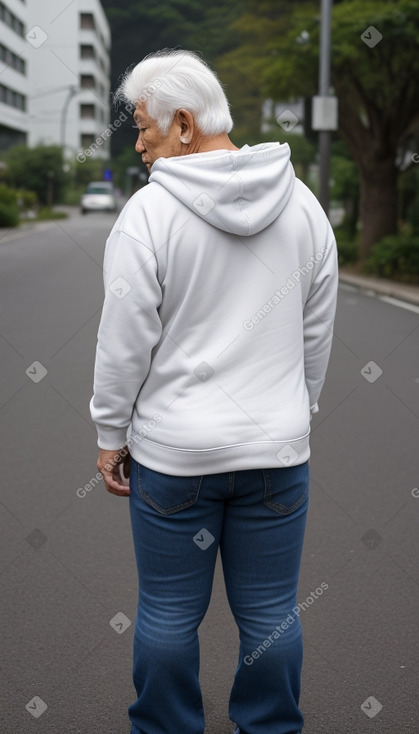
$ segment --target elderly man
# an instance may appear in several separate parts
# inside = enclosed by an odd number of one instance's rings
[[[336,244],[330,224],[315,197],[294,175],[288,144],[271,143],[237,148],[228,137],[233,125],[225,95],[216,76],[196,54],[185,51],[163,51],[146,58],[124,77],[117,95],[135,107],[136,149],[150,172],[149,184],[131,197],[117,220],[107,241],[104,263],[105,299],[99,330],[91,414],[98,430],[99,464],[108,492],[128,497],[139,579],[139,598],[134,640],[134,681],[138,698],[129,709],[133,734],[203,734],[205,725],[199,678],[198,627],[209,605],[217,552],[220,548],[228,600],[240,633],[238,665],[230,699],[230,717],[241,734],[299,734],[304,720],[299,706],[302,642],[296,597],[309,495],[310,415],[316,412],[330,353],[337,292]]]

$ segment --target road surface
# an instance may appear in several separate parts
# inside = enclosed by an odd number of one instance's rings
[[[96,436],[89,414],[96,337],[103,297],[102,266],[104,243],[114,221],[113,215],[79,216],[44,224],[34,232],[3,234],[0,240],[1,360],[3,376],[0,392],[2,490],[0,500],[0,603],[2,646],[0,731],[4,734],[129,734],[126,709],[135,696],[131,680],[131,645],[138,587],[126,500],[109,495],[94,479],[96,472]],[[306,718],[305,734],[415,734],[419,731],[417,622],[419,595],[418,551],[419,547],[419,314],[343,285],[340,289],[333,350],[319,412],[312,421],[311,500],[299,592],[305,651],[301,706]],[[207,722],[206,734],[229,734],[234,728],[228,717],[228,699],[236,664],[238,636],[224,593],[221,568],[218,564],[211,604],[201,628],[201,677]]]

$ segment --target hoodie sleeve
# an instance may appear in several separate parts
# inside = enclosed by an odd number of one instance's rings
[[[325,251],[320,266],[312,283],[304,308],[303,317],[305,378],[310,400],[310,407],[311,415],[319,411],[318,402],[325,378],[332,345],[333,329],[337,299],[338,277],[337,252],[336,243],[331,226],[329,228],[329,242],[326,248],[321,248]]]
[[[112,232],[106,244],[104,263],[104,275],[105,297],[99,329],[94,375],[94,393],[90,403],[90,412],[98,433],[98,446],[103,449],[114,450],[125,444],[133,410],[138,394],[149,372],[152,349],[159,341],[162,331],[158,310],[162,297],[161,289],[157,275],[157,262],[154,254],[145,244],[118,230]]]

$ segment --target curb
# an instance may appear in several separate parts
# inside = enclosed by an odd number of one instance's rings
[[[49,228],[54,225],[54,220],[48,220],[43,222],[35,222],[28,224],[22,224],[18,227],[8,229],[6,228],[0,228],[0,245],[23,237],[33,232],[42,231]]]
[[[385,279],[380,279],[372,277],[355,275],[339,270],[339,281],[356,287],[364,291],[372,291],[376,294],[390,297],[416,305],[419,305],[419,286],[411,285],[406,285],[402,283]]]
[[[0,244],[8,242],[34,232],[42,231],[51,227],[55,222],[54,218],[42,221],[22,221],[18,227],[5,228],[5,227],[0,228]],[[57,211],[64,211],[68,216],[67,220],[58,220],[61,221],[67,221],[77,213],[79,207],[63,205],[57,205]]]

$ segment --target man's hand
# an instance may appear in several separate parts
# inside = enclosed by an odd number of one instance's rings
[[[127,446],[121,449],[111,450],[101,449],[99,455],[97,463],[97,468],[102,474],[107,491],[118,496],[128,497],[130,493],[129,487],[121,483],[120,468],[122,464],[124,471],[124,475],[128,478],[130,471],[130,456]]]

